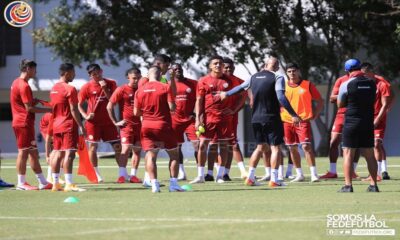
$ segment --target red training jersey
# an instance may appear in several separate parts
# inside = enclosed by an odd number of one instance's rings
[[[332,90],[331,96],[332,95],[338,95],[340,87],[341,84],[349,80],[350,78],[350,76],[346,74],[342,76],[337,79]],[[337,114],[344,114],[346,112],[346,108],[339,108],[337,112]]]
[[[45,113],[42,117],[40,121],[40,131],[44,136],[48,134],[49,132],[49,128],[52,116],[52,113]]]
[[[133,115],[134,99],[137,89],[129,86],[130,85],[126,84],[117,88],[112,95],[109,101],[114,104],[118,104],[119,105],[120,113],[122,113],[122,119],[124,119],[129,124],[135,125],[140,124],[140,118]]]
[[[94,113],[94,119],[86,120],[93,124],[102,126],[107,125],[114,125],[109,117],[106,107],[108,103],[108,100],[99,83],[92,79],[89,82],[82,86],[78,96],[79,102],[87,101],[88,104],[87,109],[87,114]],[[117,87],[115,80],[104,79],[107,85],[107,87],[111,94],[114,92]]]
[[[27,111],[24,104],[33,104],[33,98],[32,91],[27,81],[21,78],[16,78],[13,82],[11,87],[10,98],[13,119],[12,122],[12,127],[34,127],[35,114]]]
[[[225,91],[229,87],[229,83],[223,77],[219,78],[216,78],[210,75],[207,75],[199,79],[197,87],[197,97],[204,97],[204,113],[206,117],[205,122],[220,122],[222,119],[222,111],[224,106],[220,99],[219,94],[221,91]]]
[[[390,85],[389,85],[382,81],[377,81],[376,84],[377,89],[376,92],[376,97],[374,107],[374,117],[376,117],[379,113],[379,112],[382,107],[381,97],[389,97],[390,95]],[[385,117],[386,113],[386,111],[384,114]]]
[[[175,100],[169,85],[159,82],[151,81],[146,84],[137,90],[135,95],[134,106],[142,111],[143,120],[142,125],[143,128],[161,129],[167,125],[171,125],[171,118],[170,109],[168,103],[170,102],[174,102]]]
[[[175,101],[176,107],[175,111],[172,116],[175,122],[179,122],[183,123],[189,121],[193,118],[194,108],[195,108],[196,96],[197,81],[191,79],[185,78],[182,80],[175,80],[176,86],[176,96]]]
[[[77,90],[72,86],[64,82],[57,82],[53,87],[50,92],[50,97],[53,110],[53,132],[54,134],[74,131],[77,127],[77,124],[74,119],[72,115],[70,105],[78,104]]]

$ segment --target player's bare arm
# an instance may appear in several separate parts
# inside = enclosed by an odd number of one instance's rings
[[[45,113],[50,112],[53,110],[50,108],[46,108],[36,107],[29,103],[24,103],[25,108],[27,112],[36,113]]]
[[[195,123],[195,127],[197,130],[199,126],[203,124],[203,120],[204,104],[204,97],[199,96],[198,98],[197,96],[195,107],[196,119]]]
[[[374,120],[374,127],[377,127],[381,121],[383,116],[387,112],[389,108],[390,96],[388,97],[382,96],[381,98],[381,102],[382,106],[378,114]]]
[[[86,130],[83,125],[82,122],[81,117],[79,113],[78,108],[76,104],[70,104],[71,114],[75,121],[78,125],[80,131],[85,137],[86,135]]]

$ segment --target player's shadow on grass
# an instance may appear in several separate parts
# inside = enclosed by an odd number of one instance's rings
[[[89,191],[130,191],[145,190],[149,190],[148,188],[140,187],[95,187],[91,188],[85,188]]]
[[[222,192],[239,191],[269,191],[282,190],[286,190],[286,188],[285,187],[279,188],[266,188],[254,187],[250,187],[248,188],[244,188],[226,189],[195,189],[190,192]]]

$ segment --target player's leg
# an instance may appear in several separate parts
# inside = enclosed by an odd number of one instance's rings
[[[152,192],[157,193],[155,192],[160,192],[160,188],[159,183],[157,179],[157,167],[156,162],[158,151],[158,149],[153,149],[146,151],[145,157],[146,169],[149,175],[150,180],[152,189]]]
[[[372,148],[361,148],[361,154],[366,158],[368,170],[371,177],[370,180],[370,185],[367,189],[368,192],[379,192],[379,190],[377,184],[378,178],[377,180],[378,167],[376,159],[375,160],[374,149]]]
[[[382,168],[383,152],[383,144],[382,139],[375,138],[374,149],[374,155],[377,162],[377,176],[378,180],[381,180],[382,176],[381,171],[382,173],[381,166]],[[366,151],[362,151],[363,153]]]
[[[211,141],[209,145],[209,147],[207,155],[207,173],[205,176],[205,181],[214,181],[213,172],[214,167],[215,165],[218,170],[218,163],[217,165],[218,159],[218,142]]]
[[[331,135],[330,145],[329,150],[329,161],[330,163],[328,172],[320,177],[322,179],[335,179],[338,177],[337,174],[337,160],[339,156],[339,147],[341,140],[341,134],[336,132],[332,132]]]
[[[270,187],[274,187],[283,186],[283,184],[280,180],[279,182],[278,174],[279,176],[278,169],[279,171],[280,162],[283,161],[282,154],[281,150],[279,145],[272,145],[270,146],[271,152],[271,168],[272,166],[271,176],[269,184]]]
[[[302,146],[302,148],[305,154],[305,157],[309,166],[311,175],[311,182],[315,182],[319,181],[319,178],[317,172],[315,161],[315,156],[311,143],[303,143]]]
[[[292,176],[293,164],[289,150],[286,145],[282,145],[281,147],[288,159],[287,163],[287,167],[285,175],[285,178],[293,179],[294,177]]]
[[[122,149],[122,146],[120,142],[118,141],[113,142],[109,143],[111,144],[113,149],[115,153],[115,157],[117,165],[119,166],[120,164],[119,162]],[[126,170],[126,164],[125,166],[125,172]]]
[[[130,180],[128,175],[126,166],[127,166],[129,155],[132,149],[132,145],[130,144],[122,144],[122,147],[120,155],[118,160],[118,164],[119,170],[118,169],[119,175],[119,176],[117,180],[117,183],[124,183]]]
[[[382,150],[383,156],[381,169],[382,173],[382,179],[385,180],[390,180],[390,177],[388,172],[387,159],[386,152],[383,142],[382,145]]]
[[[198,157],[198,163],[197,167],[198,173],[196,178],[192,181],[189,183],[204,183],[204,173],[205,163],[207,160],[207,152],[210,139],[202,138],[201,137],[199,142]]]
[[[218,164],[217,172],[215,182],[218,183],[223,183],[223,175],[225,172],[225,167],[224,167],[227,161],[228,155],[228,140],[219,140],[219,149],[220,161]]]
[[[232,142],[228,142],[230,143],[227,143],[227,159],[225,165],[222,167],[224,167],[224,171],[222,179],[225,181],[231,181],[229,174],[230,174],[230,170],[233,158],[233,146]]]
[[[98,144],[97,142],[89,142],[88,153],[89,159],[91,162],[93,166],[97,176],[98,182],[103,182],[103,178],[100,173],[98,166],[98,158],[97,154]]]
[[[262,155],[264,162],[265,175],[259,180],[261,181],[270,181],[271,173],[271,149],[269,148],[265,148],[265,150]]]
[[[353,192],[352,181],[352,177],[351,175],[353,171],[353,161],[355,154],[356,149],[355,148],[345,147],[343,149],[343,170],[345,181],[345,186],[344,186],[338,191],[341,192]]]
[[[298,150],[298,145],[296,144],[292,145],[288,145],[288,146],[293,164],[296,171],[296,177],[290,182],[299,182],[304,181],[304,175],[301,166],[301,157]]]
[[[132,148],[132,156],[131,165],[130,180],[128,180],[132,183],[142,183],[142,181],[141,179],[137,177],[137,173],[140,161],[141,148],[139,145],[135,146],[135,144]]]
[[[247,177],[247,173],[245,167],[243,154],[242,153],[239,145],[237,141],[236,142],[233,146],[233,160],[234,158],[236,162],[241,174],[241,178],[244,179]]]
[[[87,190],[85,189],[80,188],[74,183],[73,178],[73,162],[75,158],[76,149],[69,149],[65,151],[65,155],[64,159],[63,166],[65,173],[64,172],[65,180],[65,186],[64,191],[67,192],[72,192],[70,191],[77,192],[82,192]]]
[[[248,174],[249,174],[246,180],[245,179],[245,184],[249,186],[256,186],[260,184],[256,182],[255,177],[255,173],[259,160],[264,152],[265,152],[267,148],[269,148],[268,144],[266,143],[259,143],[261,144],[257,144],[257,146],[255,150],[253,152],[250,158],[249,163],[249,167]]]
[[[178,178],[179,168],[179,159],[178,161],[179,155],[178,148],[174,148],[166,150],[168,154],[170,159],[169,162],[170,180],[169,191],[172,192],[183,192],[184,190],[179,186],[177,176]]]

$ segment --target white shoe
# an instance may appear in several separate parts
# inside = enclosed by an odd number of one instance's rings
[[[104,181],[104,180],[99,174],[97,177],[98,183],[103,183]]]
[[[152,193],[156,193],[160,192],[160,186],[158,181],[153,184],[155,185],[151,185],[152,191]]]
[[[284,182],[284,180],[283,176],[278,176],[278,182]]]
[[[303,182],[305,179],[303,175],[299,175],[301,176],[297,176],[292,180],[289,182]]]
[[[185,172],[183,172],[179,171],[177,180],[180,181],[182,181],[187,180]]]
[[[261,182],[266,181],[270,181],[271,176],[270,175],[266,175],[264,176],[260,179],[257,181]]]
[[[248,176],[248,173],[245,171],[241,173],[241,179],[245,180]]]
[[[287,172],[285,175],[285,178],[292,179],[294,178],[291,172]]]
[[[151,188],[152,186],[150,181],[146,179],[144,179],[142,185],[146,188]]]
[[[190,182],[190,184],[204,183],[205,181],[204,176],[202,177],[199,176],[195,178],[195,179]]]
[[[224,183],[225,183],[225,182],[222,177],[216,177],[216,178],[215,182],[219,184]]]
[[[169,192],[185,192],[185,190],[180,186],[176,183],[171,183],[170,181]]]
[[[318,175],[312,175],[311,178],[311,182],[319,182],[319,178]]]

